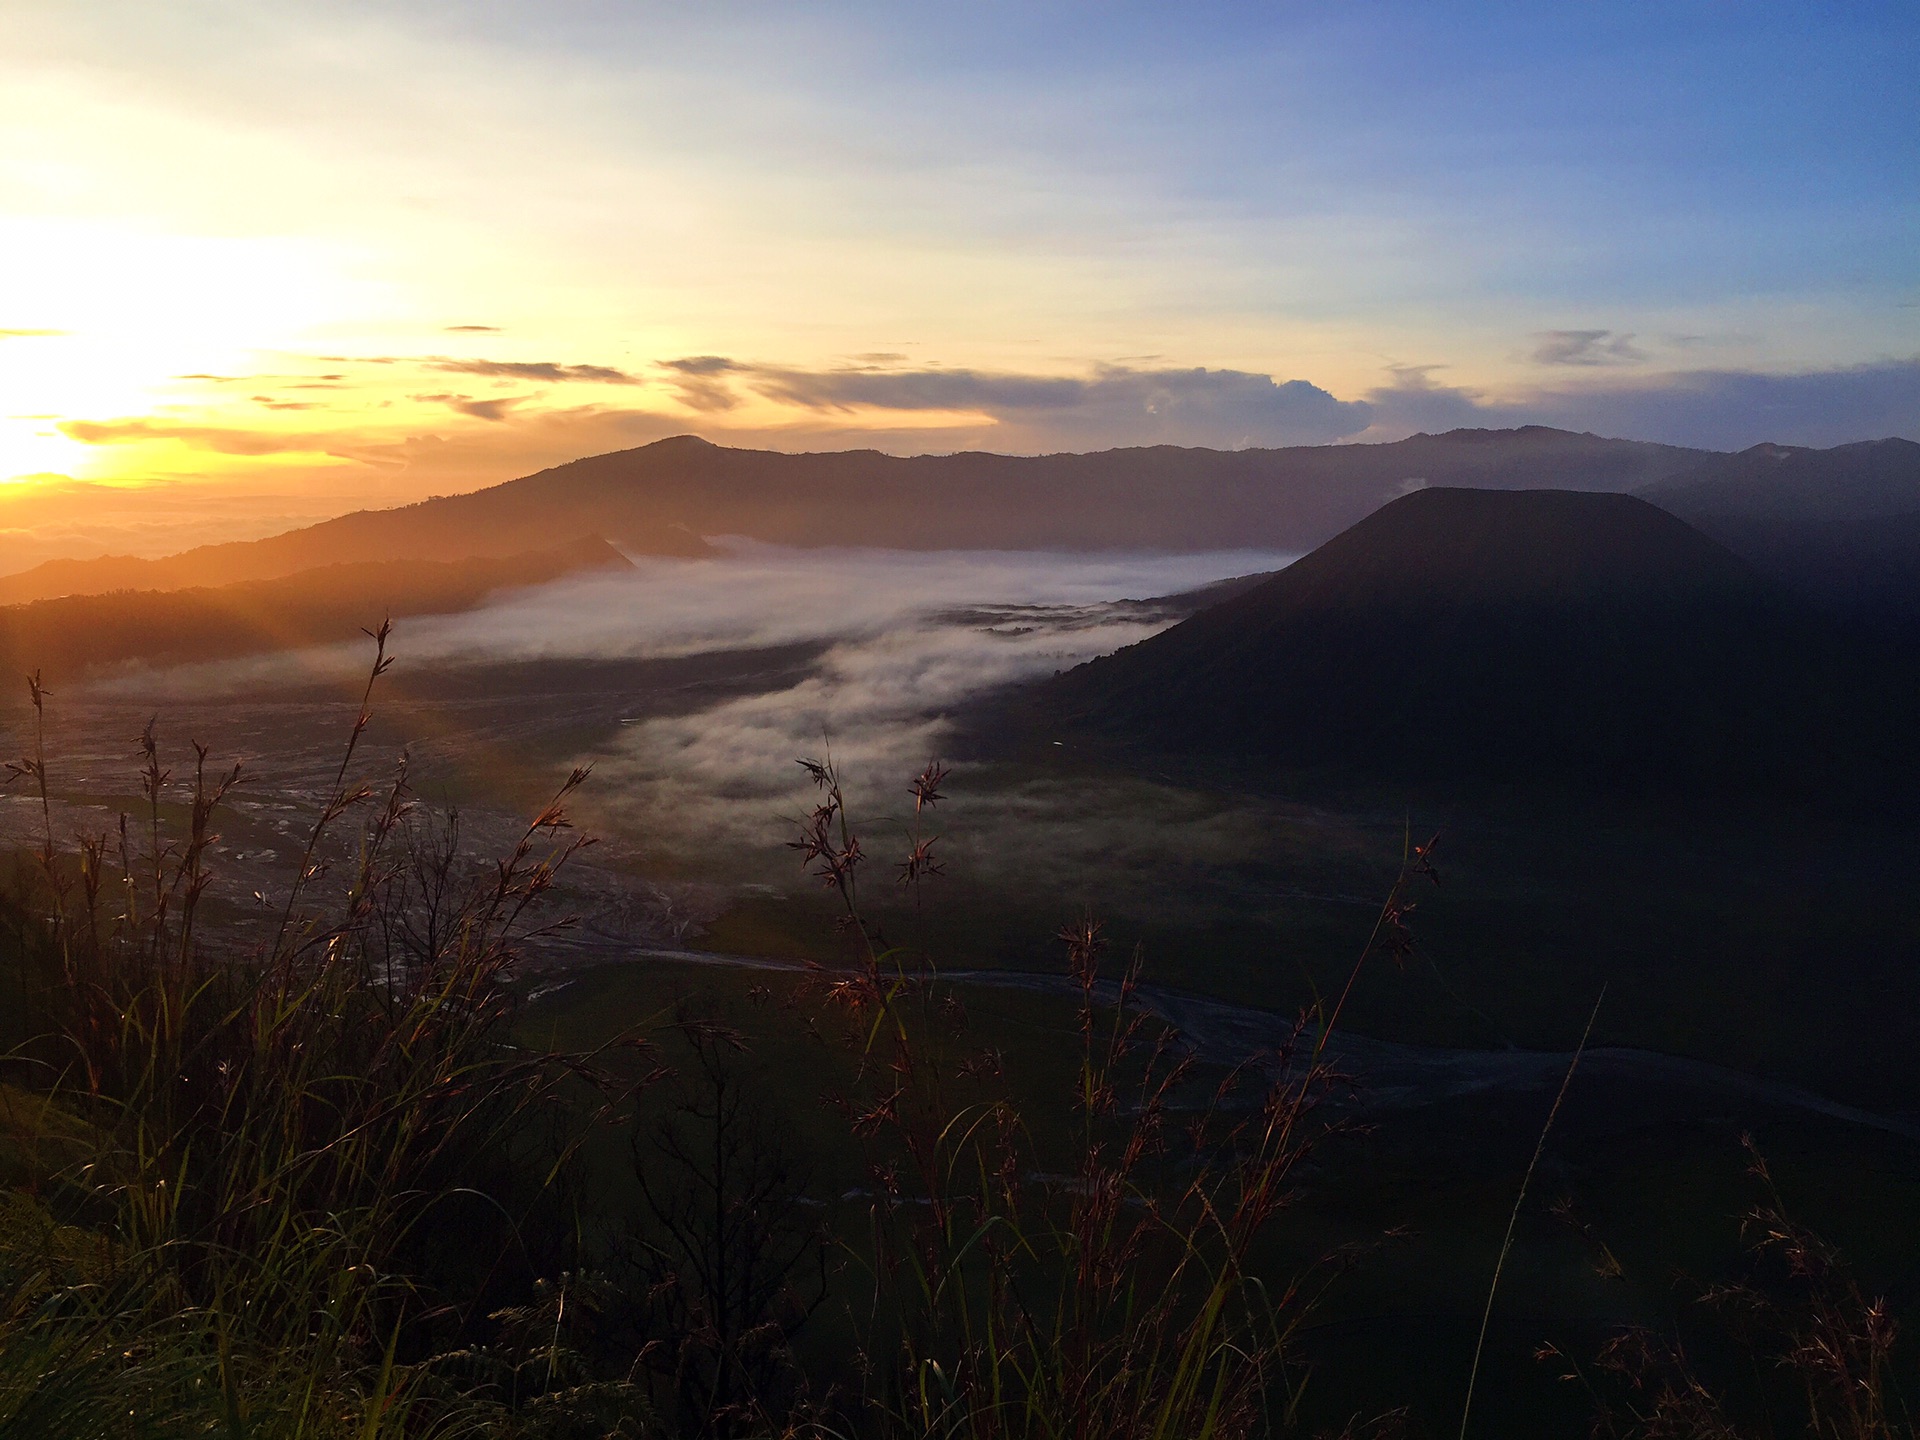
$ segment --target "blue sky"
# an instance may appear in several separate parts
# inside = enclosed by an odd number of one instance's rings
[[[1053,449],[1155,441],[1233,445],[1382,439],[1446,423],[1551,423],[1730,449],[1765,439],[1822,444],[1920,430],[1920,7],[1776,5],[773,5],[240,3],[18,0],[0,20],[0,238],[15,254],[0,287],[0,332],[0,369],[17,407],[0,425],[0,467],[116,478],[275,478],[347,493],[484,479],[678,430],[782,448]]]

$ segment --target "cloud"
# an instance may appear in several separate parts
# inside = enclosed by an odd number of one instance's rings
[[[890,813],[904,779],[953,746],[949,716],[972,697],[1001,684],[1048,675],[1149,636],[1173,618],[1112,601],[1173,593],[1225,576],[1278,568],[1291,557],[1257,551],[1174,556],[791,550],[752,544],[715,561],[642,561],[639,571],[549,587],[475,614],[413,627],[402,651],[482,660],[533,655],[676,654],[811,641],[825,647],[803,674],[688,714],[645,719],[626,728],[614,753],[600,761],[598,799],[618,833],[646,837],[657,849],[791,867],[779,816],[804,813],[811,801],[795,757],[818,754],[826,734],[865,814]],[[989,864],[1010,836],[990,820],[997,806],[983,801],[980,814],[957,828],[983,841],[971,865]],[[1082,786],[1045,814],[1083,816],[1092,798]],[[1046,858],[1023,847],[1014,866],[1031,882]]]
[[[647,383],[642,379],[618,368],[599,364],[546,361],[507,361],[483,359],[467,359],[438,355],[416,356],[386,355],[317,355],[310,358],[326,364],[395,366],[416,366],[426,371],[560,383],[580,383],[638,385]],[[453,329],[487,331],[497,327],[447,327]]]
[[[906,411],[977,411],[994,415],[1030,411],[1065,411],[1087,402],[1089,381],[1071,378],[1040,377],[958,370],[881,371],[869,368],[817,372],[768,368],[755,371],[754,388],[766,396],[814,410],[848,412],[862,407]]]
[[[482,396],[421,387],[415,399],[451,411],[442,422],[395,409],[392,424],[371,430],[359,416],[328,434],[314,418],[292,434],[164,416],[64,421],[67,436],[95,446],[176,440],[213,457],[323,456],[307,468],[276,460],[275,485],[333,493],[352,483],[354,504],[401,503],[429,494],[468,490],[585,456],[621,450],[694,429],[717,444],[788,451],[871,449],[902,455],[984,450],[1021,454],[1091,451],[1127,445],[1173,444],[1222,448],[1397,439],[1415,432],[1535,424],[1706,448],[1737,449],[1764,441],[1823,446],[1892,434],[1920,438],[1920,357],[1789,373],[1730,370],[1631,371],[1565,366],[1547,382],[1498,393],[1452,382],[1443,366],[1393,367],[1386,383],[1349,402],[1315,385],[1242,370],[1108,365],[1075,377],[884,363],[831,369],[773,365],[708,354],[654,362],[643,374],[660,406],[548,405],[536,394]],[[297,381],[277,376],[247,376],[261,394],[314,393],[335,370]],[[341,460],[366,466],[355,478]]]
[[[669,372],[671,386],[680,403],[698,412],[714,413],[733,409],[740,401],[722,377],[752,368],[721,356],[705,355],[661,362],[661,368]]]
[[[311,453],[336,455],[346,449],[341,436],[257,431],[228,427],[177,424],[141,419],[122,419],[109,421],[62,421],[57,428],[71,439],[90,445],[139,444],[170,440],[215,453],[240,456]]]
[[[467,324],[443,327],[447,333],[501,333],[501,327],[489,325]]]
[[[705,355],[660,362],[663,368],[684,374],[703,377],[748,370],[752,368],[723,356]]]
[[[259,385],[280,383],[289,388],[341,388],[336,385],[321,386],[314,382],[339,382],[347,378],[343,372],[315,374],[311,373],[263,372],[238,375],[223,375],[205,372],[193,372],[173,376],[176,380],[225,385]]]
[[[866,411],[977,414],[993,423],[985,442],[992,448],[1027,452],[1126,445],[1173,444],[1228,448],[1330,442],[1365,430],[1372,416],[1365,402],[1343,402],[1309,382],[1228,369],[1141,369],[1104,365],[1085,378],[939,368],[889,369],[872,366],[821,371],[745,364],[718,357],[700,357],[698,371],[685,368],[695,362],[670,362],[715,388],[734,378],[764,397],[827,417]],[[702,408],[726,408],[711,398]]]
[[[957,746],[949,718],[974,695],[1003,682],[1047,674],[1150,634],[1173,618],[1168,610],[1113,601],[1182,590],[1225,575],[1275,567],[1286,557],[1254,552],[1175,556],[794,550],[743,545],[712,561],[642,560],[635,572],[581,577],[511,594],[470,615],[404,620],[394,643],[398,681],[435,664],[736,653],[707,672],[718,683],[636,696],[618,731],[588,753],[598,773],[575,818],[649,867],[695,866],[704,877],[779,888],[804,884],[783,817],[805,814],[814,797],[796,757],[820,754],[827,730],[880,888],[890,890],[907,777]],[[1271,805],[1184,792],[1155,780],[1090,781],[1085,774],[1025,765],[1015,772],[962,761],[936,818],[950,877],[932,903],[966,903],[961,885],[986,885],[1070,914],[1086,903],[1111,916],[1200,918],[1223,897],[1206,878],[1211,866],[1243,887],[1248,860],[1272,842]],[[364,677],[363,647],[347,646],[161,670],[134,669],[96,682],[92,696],[138,715],[247,696],[281,700],[288,691]],[[444,745],[428,740],[413,752],[426,776],[474,743],[471,732]],[[1320,827],[1316,844],[1348,845],[1344,827]],[[791,644],[784,655],[739,657],[741,648]]]
[[[1634,337],[1630,334],[1619,335],[1603,330],[1553,330],[1538,332],[1534,337],[1538,343],[1532,357],[1539,364],[1574,366],[1608,366],[1638,364],[1646,359],[1645,354],[1631,343]]]
[[[511,411],[528,400],[531,396],[513,396],[476,399],[467,396],[447,393],[417,394],[409,397],[418,402],[442,404],[459,413],[489,422],[502,422],[508,419]]]
[[[403,674],[419,667],[560,660],[677,657],[778,646],[806,647],[786,665],[767,665],[755,694],[728,690],[693,714],[636,716],[600,763],[594,803],[655,852],[752,855],[790,866],[777,816],[807,809],[806,782],[793,760],[820,752],[824,731],[869,813],[890,807],[899,783],[953,744],[949,718],[966,700],[1000,683],[1047,675],[1146,637],[1172,621],[1172,612],[1112,602],[1176,593],[1217,578],[1276,568],[1292,557],[1266,552],[1153,555],[797,549],[743,543],[708,561],[641,558],[632,571],[578,577],[510,594],[471,614],[408,620],[394,646]],[[363,667],[357,646],[126,675],[101,685],[107,692],[156,699],[274,691]],[[1082,789],[1066,800],[1081,814],[1089,798]]]
[[[0,339],[37,338],[60,337],[68,332],[55,329],[29,328],[0,328]]]
[[[1448,367],[1439,365],[1390,366],[1391,383],[1368,392],[1366,397],[1375,418],[1366,439],[1392,439],[1419,432],[1437,433],[1453,429],[1512,423],[1495,417],[1495,410],[1482,402],[1478,391],[1439,383],[1434,376]]]
[[[545,381],[555,383],[579,382],[629,385],[643,383],[638,378],[616,368],[593,364],[570,364],[558,362],[515,362],[484,360],[464,360],[433,357],[422,362],[425,368],[441,372]]]
[[[585,406],[546,409],[524,404],[503,415],[505,423],[477,426],[454,422],[443,427],[415,422],[410,432],[384,439],[359,435],[335,450],[385,473],[375,479],[382,504],[406,503],[429,494],[457,493],[517,477],[584,456],[631,448],[687,431],[687,418],[638,410]],[[330,488],[340,484],[336,466],[325,481]],[[462,404],[485,404],[462,396],[451,396]]]
[[[1577,386],[1539,386],[1494,400],[1473,389],[1439,384],[1432,366],[1395,368],[1392,382],[1367,394],[1376,418],[1367,439],[1389,439],[1423,430],[1544,424],[1572,430],[1731,451],[1766,441],[1822,447],[1889,436],[1920,438],[1920,357],[1824,369],[1781,373],[1729,370],[1676,371]]]

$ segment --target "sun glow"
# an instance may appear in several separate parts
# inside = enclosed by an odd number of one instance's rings
[[[262,350],[294,346],[366,309],[366,288],[350,282],[337,262],[306,242],[170,234],[121,224],[10,217],[0,221],[0,248],[9,258],[4,337],[0,339],[0,392],[8,396],[8,411],[0,423],[0,475],[52,470],[102,479],[142,467],[154,457],[86,444],[61,426],[130,415],[160,418],[171,424],[215,423],[207,387],[215,377],[242,376],[257,368]],[[268,409],[261,428],[289,428]]]
[[[1575,152],[1471,165],[1426,188],[1407,177],[1480,145],[1471,119],[1467,146],[1403,86],[1284,60],[1324,49],[1280,21],[1259,47],[1170,46],[1120,60],[1096,46],[1060,69],[1017,42],[950,72],[904,30],[877,48],[826,15],[799,26],[674,21],[608,6],[577,30],[533,7],[169,6],[21,0],[0,23],[0,476],[53,471],[92,481],[229,480],[357,503],[393,503],[491,483],[572,458],[693,430],[721,443],[791,448],[1060,450],[1136,444],[1302,445],[1524,421],[1712,445],[1908,432],[1920,369],[1908,237],[1882,172],[1912,126],[1884,123],[1852,165],[1855,199],[1780,209],[1771,195],[1723,194],[1725,219],[1700,224],[1698,195],[1745,170],[1692,168],[1712,147],[1673,147],[1677,170],[1651,184],[1630,139],[1601,121],[1562,136]],[[1770,387],[1774,372],[1804,376],[1812,419],[1784,434]],[[1700,134],[1749,135],[1746,84]],[[1136,106],[1145,94],[1214,96],[1225,108]],[[1292,77],[1278,88],[1241,67],[1263,55]],[[1873,286],[1832,290],[1832,276],[1879,265]],[[1776,235],[1776,269],[1751,265],[1756,237]],[[1837,166],[1856,149],[1822,141],[1817,152]]]

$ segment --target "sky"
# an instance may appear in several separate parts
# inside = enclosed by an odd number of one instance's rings
[[[1041,452],[1151,443],[1227,446],[1370,442],[1458,426],[1536,423],[1716,448],[1920,435],[1920,8],[1908,3],[1266,4],[653,4],[638,0],[275,0],[7,0],[0,25],[0,476],[2,535],[31,496],[100,522],[143,497],[115,534],[132,550],[190,523],[227,532],[477,486],[680,432],[767,448]]]

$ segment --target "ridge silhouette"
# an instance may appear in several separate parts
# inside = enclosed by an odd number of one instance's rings
[[[387,510],[357,512],[266,539],[206,546],[164,559],[121,557],[54,561],[0,580],[0,603],[127,588],[156,590],[264,579],[326,564],[403,559],[442,561],[511,554],[598,533],[632,553],[696,556],[712,553],[701,537],[735,535],[796,547],[865,546],[917,549],[1306,549],[1338,532],[1411,484],[1436,483],[1627,490],[1684,469],[1704,452],[1528,427],[1513,431],[1459,431],[1379,445],[1228,451],[1159,447],[1033,457],[970,453],[902,458],[871,451],[794,454],[720,447],[689,435],[570,462],[500,485]]]

